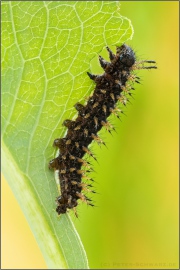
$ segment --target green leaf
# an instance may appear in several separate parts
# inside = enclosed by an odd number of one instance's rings
[[[54,174],[48,168],[49,160],[54,157],[55,151],[52,146],[54,139],[64,135],[65,130],[62,126],[63,120],[74,116],[76,112],[73,105],[93,90],[93,84],[85,74],[90,68],[90,61],[107,45],[119,45],[132,37],[133,30],[130,21],[119,14],[119,6],[114,2],[91,1],[81,2],[55,1],[51,2],[33,1],[11,2],[2,1],[2,8],[2,166],[3,172],[15,195],[30,225],[49,268],[88,268],[87,258],[79,237],[68,214],[58,217],[55,211],[55,199],[58,195],[58,189],[54,179]]]

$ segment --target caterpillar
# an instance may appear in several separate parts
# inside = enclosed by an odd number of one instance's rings
[[[85,202],[89,205],[93,206],[92,200],[85,195],[83,191],[90,191],[92,184],[87,184],[82,180],[94,181],[85,174],[90,171],[90,163],[84,159],[84,155],[88,155],[96,160],[96,158],[89,148],[90,144],[95,141],[99,144],[105,144],[102,139],[98,136],[98,133],[103,127],[110,132],[113,128],[107,118],[112,114],[116,115],[119,119],[119,114],[124,112],[117,107],[118,103],[126,105],[134,89],[132,86],[133,83],[139,83],[139,77],[134,74],[133,70],[144,69],[156,69],[157,65],[149,65],[157,63],[153,60],[146,60],[136,61],[136,57],[132,48],[125,44],[116,48],[116,55],[111,51],[109,47],[106,48],[109,54],[110,63],[100,56],[99,57],[99,61],[101,66],[104,71],[103,75],[94,75],[87,72],[89,78],[95,82],[95,89],[88,99],[85,105],[77,103],[74,106],[78,112],[77,118],[73,120],[66,119],[63,124],[67,129],[66,137],[55,139],[53,145],[59,149],[59,153],[57,157],[53,159],[49,162],[49,168],[58,171],[58,176],[61,194],[56,199],[56,211],[58,215],[66,213],[68,209],[74,209],[76,217],[77,215],[76,208],[78,204],[78,200]]]

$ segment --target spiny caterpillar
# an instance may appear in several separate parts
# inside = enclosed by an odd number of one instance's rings
[[[65,137],[55,139],[53,145],[59,148],[59,155],[49,162],[49,168],[52,168],[58,171],[58,176],[60,184],[61,195],[57,197],[56,201],[57,205],[56,211],[58,215],[66,213],[68,209],[74,209],[76,215],[77,217],[76,208],[79,199],[85,202],[89,205],[93,206],[92,201],[82,191],[89,191],[92,186],[91,184],[87,184],[82,182],[83,179],[94,181],[85,174],[90,171],[90,163],[83,159],[86,154],[97,160],[88,147],[92,141],[96,141],[99,144],[105,144],[97,134],[101,130],[102,126],[110,132],[113,127],[106,119],[112,114],[116,115],[119,119],[119,113],[123,112],[115,105],[119,102],[124,105],[129,101],[128,96],[132,95],[131,90],[134,90],[131,83],[139,83],[140,78],[133,74],[133,71],[139,69],[156,69],[156,65],[145,65],[146,63],[151,64],[155,64],[156,62],[152,60],[148,60],[136,61],[135,52],[128,46],[124,44],[121,46],[116,48],[116,55],[107,47],[107,50],[109,54],[110,62],[108,62],[99,55],[99,62],[104,71],[103,75],[94,75],[87,72],[88,76],[94,81],[96,85],[94,91],[88,99],[86,105],[78,103],[74,105],[79,114],[75,120],[65,120],[63,124],[68,129]]]

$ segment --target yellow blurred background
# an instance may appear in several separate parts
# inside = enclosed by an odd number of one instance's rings
[[[110,135],[106,133],[101,134],[107,143],[108,149],[93,147],[100,165],[95,165],[95,179],[97,183],[95,188],[98,193],[93,196],[96,207],[92,209],[84,205],[79,207],[79,219],[73,219],[83,243],[89,259],[90,268],[153,269],[178,269],[178,126],[178,111],[179,69],[178,65],[179,53],[179,1],[126,1],[121,3],[121,14],[131,19],[134,29],[134,38],[129,43],[135,50],[139,58],[157,60],[158,70],[146,70],[137,72],[142,79],[142,84],[135,87],[135,98],[126,110],[127,117],[123,117],[122,123],[117,120],[112,120],[116,127],[117,134]],[[33,235],[6,181],[2,177],[2,269],[38,269],[47,268]]]

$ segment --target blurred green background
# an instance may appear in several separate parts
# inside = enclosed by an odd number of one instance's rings
[[[94,168],[97,173],[92,174],[95,180],[95,190],[99,193],[92,196],[95,201],[96,207],[92,208],[84,205],[78,207],[79,219],[72,217],[84,245],[89,260],[90,268],[150,269],[178,269],[178,125],[178,94],[179,68],[178,64],[179,54],[179,24],[178,1],[136,1],[130,2],[121,2],[121,14],[131,19],[134,30],[134,38],[128,44],[132,46],[139,59],[152,59],[157,61],[158,70],[142,70],[137,73],[142,78],[141,85],[136,85],[135,98],[126,110],[127,117],[122,116],[122,122],[112,117],[111,122],[115,125],[117,133],[112,136],[106,132],[101,132],[101,137],[105,140],[107,147],[97,147],[93,145],[93,151],[97,156],[99,164],[94,164]],[[4,247],[2,254],[2,268],[46,268],[43,258],[24,218],[6,182],[3,179],[2,184],[3,193],[2,200],[2,232],[3,236],[2,243]],[[19,224],[14,224],[13,219],[19,220]],[[92,63],[92,71],[97,70]],[[11,209],[13,204],[13,214]]]

